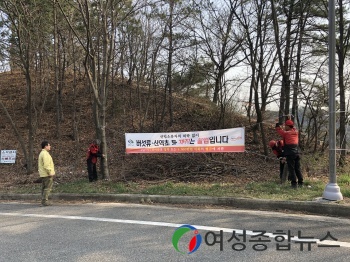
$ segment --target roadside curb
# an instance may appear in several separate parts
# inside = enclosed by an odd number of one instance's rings
[[[346,218],[350,218],[350,205],[344,205],[336,202],[315,200],[316,201],[286,201],[258,199],[223,197],[190,196],[151,195],[139,194],[66,194],[60,193],[58,194],[52,194],[50,198],[54,200],[73,201],[85,201],[118,202],[143,203],[179,204],[206,205],[213,205],[237,208],[251,210],[287,211],[305,212],[311,214],[342,217]],[[40,201],[40,194],[4,194],[0,196],[0,200],[35,200]]]

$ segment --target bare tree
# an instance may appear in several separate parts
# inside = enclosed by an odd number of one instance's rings
[[[28,148],[25,144],[25,140],[21,136],[7,111],[6,114],[10,121],[20,144],[25,158],[27,173],[32,174],[34,167],[34,158],[33,154],[34,148],[34,141],[39,119],[45,104],[45,96],[41,102],[41,109],[38,110],[36,102],[37,97],[34,95],[39,93],[43,96],[47,95],[45,91],[35,90],[40,88],[32,81],[39,75],[40,81],[42,76],[46,74],[41,70],[47,68],[48,60],[43,58],[48,56],[43,54],[44,52],[43,46],[48,44],[45,40],[49,30],[42,14],[51,7],[40,1],[27,2],[12,0],[1,2],[0,8],[2,12],[6,13],[7,19],[6,24],[11,33],[9,48],[12,64],[16,64],[21,69],[24,74],[26,82],[27,106],[28,117],[27,121],[28,133]],[[45,85],[45,90],[48,85]]]
[[[250,1],[248,2],[242,2],[240,12],[235,12],[235,14],[244,29],[245,35],[245,39],[242,44],[242,51],[244,54],[246,59],[246,63],[250,66],[252,74],[251,73],[250,95],[249,102],[252,102],[252,97],[254,97],[254,104],[257,117],[255,130],[259,129],[261,133],[265,156],[268,154],[267,145],[263,123],[264,123],[264,114],[271,95],[269,95],[278,75],[278,71],[275,67],[275,63],[277,59],[275,48],[272,44],[271,33],[272,32],[268,1]],[[250,103],[249,104],[248,113],[250,118]]]
[[[338,130],[340,146],[341,147],[339,163],[341,165],[345,164],[347,137],[346,127],[348,120],[349,113],[347,112],[346,97],[347,84],[349,72],[346,65],[349,61],[348,56],[349,50],[350,30],[350,25],[347,18],[350,6],[348,1],[340,0],[336,2],[336,17],[337,35],[336,46],[338,77],[337,81],[339,88],[339,130]],[[317,9],[313,11],[314,15],[320,20],[314,22],[313,25],[317,30],[314,34],[310,34],[317,44],[314,45],[314,52],[320,56],[327,56],[328,40],[328,1],[319,1],[318,4]]]
[[[241,62],[241,60],[237,55],[239,52],[244,36],[240,31],[239,23],[237,23],[235,14],[240,5],[240,1],[230,0],[227,0],[218,2],[208,1],[198,1],[195,5],[198,10],[198,14],[194,17],[195,23],[200,25],[200,30],[194,30],[194,33],[200,44],[199,47],[203,53],[203,56],[209,59],[214,66],[213,78],[215,82],[212,101],[215,103],[220,105],[221,116],[218,122],[220,124],[223,118],[225,110],[225,103],[224,99],[226,96],[224,92],[225,90],[225,76],[227,72]]]
[[[347,122],[347,118],[349,114],[346,110],[346,104],[345,91],[346,89],[344,75],[345,77],[345,60],[349,50],[350,44],[350,25],[347,18],[346,11],[346,5],[342,0],[338,0],[339,10],[339,40],[336,46],[336,51],[338,58],[338,79],[339,85],[340,113],[339,128],[340,144],[341,150],[339,162],[340,165],[344,166],[346,161],[347,135],[346,128]]]
[[[118,24],[132,14],[141,3],[139,2],[134,6],[131,1],[112,0],[100,1],[79,0],[70,4],[74,5],[79,14],[84,27],[85,38],[79,34],[77,29],[80,25],[72,24],[65,12],[60,4],[61,11],[65,14],[66,19],[85,51],[85,59],[84,64],[90,87],[93,94],[94,103],[93,106],[94,117],[96,128],[96,137],[100,139],[101,143],[101,149],[106,156],[101,162],[103,179],[108,180],[110,179],[108,164],[108,150],[106,134],[106,110],[108,98],[108,89],[111,77],[111,66],[114,58],[115,48],[115,35]]]

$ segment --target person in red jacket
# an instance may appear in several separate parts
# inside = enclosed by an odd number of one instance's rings
[[[284,152],[283,147],[284,145],[283,140],[277,140],[279,141],[271,140],[269,143],[270,148],[271,148],[273,153],[276,155],[279,160],[280,164],[280,176],[281,182],[285,182],[281,180],[284,178],[283,177],[283,173],[286,159],[284,156]]]
[[[98,156],[99,157],[103,157],[104,155],[100,152],[99,147],[99,142],[100,141],[96,140],[92,142],[88,149],[87,154],[87,166],[89,182],[92,182],[97,181],[97,172],[96,165]]]
[[[294,128],[294,124],[292,120],[288,119],[285,123],[285,127],[284,130],[281,128],[279,123],[276,123],[276,130],[283,139],[284,143],[284,156],[286,157],[289,174],[291,181],[291,186],[294,188],[303,186],[303,177],[301,172],[300,163],[300,155],[298,147],[299,141],[299,136],[298,131]]]

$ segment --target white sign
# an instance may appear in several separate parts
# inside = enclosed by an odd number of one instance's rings
[[[16,150],[1,150],[1,154],[0,163],[15,163],[16,159]]]
[[[217,153],[230,152],[245,152],[245,128],[230,128],[232,129],[227,129],[203,131],[177,132],[167,133],[125,133],[126,145],[126,154],[135,153],[208,153],[213,152]]]

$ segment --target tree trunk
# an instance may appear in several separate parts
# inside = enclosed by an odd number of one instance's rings
[[[56,99],[56,138],[60,140],[61,135],[60,128],[60,98],[59,77],[59,64],[58,59],[59,53],[58,48],[58,44],[57,23],[57,17],[56,4],[56,0],[52,0],[54,1],[53,6],[54,4],[54,22],[54,60],[55,76],[54,80]]]
[[[24,167],[27,169],[27,162],[28,156],[25,143],[17,128],[10,115],[8,111],[5,106],[1,100],[1,96],[0,99],[0,105],[3,111],[10,123],[14,132],[15,136],[19,142],[24,156],[25,162],[26,162]]]
[[[279,122],[283,122],[285,115],[289,114],[290,85],[289,64],[290,55],[291,33],[290,35],[291,29],[291,24],[292,16],[294,8],[294,0],[289,3],[289,12],[287,17],[286,28],[287,30],[285,42],[285,47],[284,58],[282,58],[281,44],[279,38],[279,27],[277,17],[277,12],[275,8],[275,0],[271,0],[272,17],[274,30],[275,40],[279,62],[280,67],[282,76],[282,81],[279,111]]]
[[[27,173],[28,175],[32,173],[33,173],[33,162],[34,158],[33,155],[33,151],[34,145],[33,147],[34,133],[34,129],[32,113],[33,109],[32,96],[32,86],[29,68],[29,64],[25,69],[26,71],[26,79],[28,94],[27,100],[28,104],[28,145],[29,145],[28,149],[28,153],[26,161],[27,167]]]

